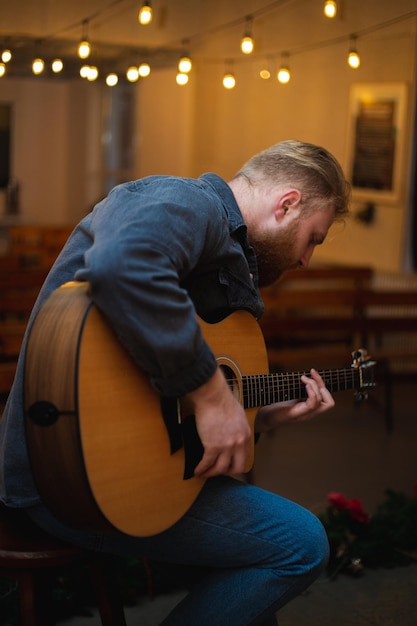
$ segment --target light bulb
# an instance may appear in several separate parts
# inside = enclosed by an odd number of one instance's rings
[[[152,9],[150,5],[150,2],[144,2],[144,3],[139,11],[138,18],[139,23],[142,25],[148,25],[152,20],[153,15],[152,14]]]
[[[324,4],[324,12],[325,16],[329,18],[333,18],[336,16],[337,10],[337,5],[335,1],[333,0],[327,0]]]
[[[79,58],[84,59],[88,58],[89,55],[91,50],[89,42],[86,40],[82,40],[84,41],[81,41],[78,47],[78,51],[77,51]]]
[[[106,80],[106,84],[111,87],[115,86],[118,82],[118,78],[117,74],[113,73],[111,73],[107,75]]]
[[[51,66],[54,73],[58,73],[62,71],[63,69],[63,62],[61,59],[57,58],[58,59],[54,59]]]
[[[291,77],[289,69],[286,67],[281,67],[278,72],[277,76],[277,80],[282,84],[286,84],[289,82]]]
[[[143,63],[138,67],[139,76],[143,78],[149,76],[149,75],[151,71],[150,65],[147,63]]]
[[[190,58],[185,56],[180,59],[180,60],[178,64],[178,69],[180,73],[184,73],[186,74],[190,72],[192,68],[192,62]]]
[[[97,79],[99,74],[98,69],[96,66],[89,66],[88,69],[86,77],[88,81],[92,82],[96,80]]]
[[[263,61],[259,71],[259,76],[264,80],[269,80],[271,77],[272,73],[271,68],[273,64],[272,59],[269,57]]]
[[[42,73],[44,69],[44,63],[43,59],[39,58],[37,58],[33,61],[32,66],[32,70],[35,75],[38,75]]]
[[[360,58],[356,50],[352,50],[349,52],[348,59],[348,63],[351,68],[355,69],[359,68],[360,64]]]
[[[252,23],[253,21],[252,16],[247,16],[245,22],[246,23],[244,33],[240,43],[240,48],[242,53],[247,54],[251,54],[254,49],[254,41],[252,35]]]
[[[131,82],[136,82],[139,78],[139,74],[138,67],[134,66],[130,66],[127,70],[126,75],[128,81]]]
[[[360,58],[358,53],[356,49],[356,36],[351,34],[350,39],[350,47],[347,61],[349,66],[354,69],[355,69],[359,68],[360,64]]]
[[[12,56],[12,54],[10,50],[8,49],[4,49],[1,56],[1,59],[3,63],[7,63],[11,60]]]
[[[176,80],[177,84],[182,86],[187,84],[189,82],[189,78],[188,74],[180,72],[178,72],[176,76]]]
[[[91,48],[90,44],[88,40],[88,32],[89,20],[85,19],[82,23],[82,30],[81,39],[77,49],[77,53],[79,58],[84,59],[88,58],[91,52]]]
[[[0,64],[0,78],[4,76],[6,72],[6,67],[4,63],[2,61]]]
[[[83,78],[87,78],[89,73],[90,67],[89,65],[83,65],[80,69],[80,76]]]
[[[91,48],[89,43],[87,40],[83,40],[79,43],[78,50],[78,54],[79,58],[84,59],[88,58],[90,54]]]
[[[223,86],[227,89],[229,90],[234,88],[236,84],[235,76],[231,73],[226,73],[223,78]]]
[[[250,54],[253,52],[254,48],[254,42],[251,36],[246,36],[242,38],[241,43],[241,51],[245,54]]]

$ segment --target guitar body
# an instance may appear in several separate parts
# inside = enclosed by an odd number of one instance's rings
[[[54,292],[44,304],[35,320],[29,337],[25,368],[25,421],[28,447],[35,480],[43,501],[58,518],[72,527],[111,532],[115,529],[134,536],[147,536],[164,531],[181,518],[197,497],[205,481],[195,477],[184,480],[185,455],[183,447],[171,454],[169,436],[161,412],[160,397],[151,386],[147,374],[140,369],[120,343],[102,315],[89,298],[86,283],[68,283]],[[237,312],[216,326],[200,322],[205,337],[221,365],[232,374],[236,382],[232,385],[236,394],[241,394],[240,382],[242,375],[268,372],[268,364],[263,338],[257,322],[247,312]],[[245,410],[252,429],[257,409]],[[253,451],[247,469],[253,464]]]

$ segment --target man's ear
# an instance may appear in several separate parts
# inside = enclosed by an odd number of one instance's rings
[[[290,214],[291,217],[294,212],[299,206],[301,202],[301,192],[296,189],[290,189],[284,193],[279,197],[275,207],[275,216],[278,222],[279,221]]]

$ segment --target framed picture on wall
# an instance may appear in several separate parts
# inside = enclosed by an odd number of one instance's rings
[[[350,93],[348,134],[348,176],[352,186],[354,199],[391,203],[399,202],[404,179],[404,143],[406,115],[407,85],[403,83],[378,83],[364,84],[358,83],[352,85]]]

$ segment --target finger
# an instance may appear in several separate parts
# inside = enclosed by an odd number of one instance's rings
[[[202,458],[194,470],[194,474],[197,476],[204,476],[208,472],[216,465],[218,456],[217,454],[209,454],[205,452]]]
[[[313,368],[310,370],[310,374],[312,378],[312,379],[316,381],[319,387],[325,387],[325,384],[321,376],[317,370]]]
[[[233,467],[233,457],[228,451],[224,451],[216,455],[205,455],[195,469],[194,474],[203,478],[207,478],[223,474],[229,473],[231,467]]]
[[[322,381],[321,384],[314,381],[314,384],[311,380],[306,382],[307,399],[306,404],[309,408],[309,410],[318,413],[322,412],[334,406],[335,402],[333,397]]]
[[[301,379],[304,383],[306,387],[307,397],[306,403],[309,403],[309,399],[311,401],[315,400],[321,403],[322,397],[321,391],[317,383],[314,379],[310,378],[307,376],[302,376]]]
[[[226,450],[216,455],[211,455],[205,454],[200,462],[195,469],[194,475],[206,478],[222,474],[235,475],[244,472],[247,460],[250,453],[250,445],[237,447],[233,452]]]
[[[220,460],[218,459],[212,466],[203,471],[197,472],[197,468],[194,475],[204,478],[209,478],[221,475],[229,474],[229,469],[232,461],[226,459]]]
[[[322,378],[318,372],[312,368],[311,373],[312,378],[316,381],[321,397],[321,401],[328,407],[334,406],[335,402],[333,397],[330,392],[327,388]]]
[[[240,448],[235,451],[235,454],[231,457],[229,467],[226,473],[229,475],[234,475],[239,474],[244,472],[246,467],[247,461],[249,457],[250,451],[250,446],[249,444],[243,448]]]

